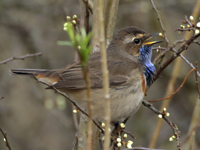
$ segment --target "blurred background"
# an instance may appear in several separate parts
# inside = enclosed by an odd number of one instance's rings
[[[11,147],[15,150],[66,150],[70,149],[75,138],[76,130],[73,121],[71,104],[62,97],[49,90],[45,90],[45,86],[36,82],[28,77],[12,76],[9,70],[13,68],[43,68],[52,69],[64,67],[68,64],[73,62],[74,58],[74,50],[70,47],[57,45],[58,41],[68,40],[68,36],[63,30],[63,24],[66,20],[66,15],[75,15],[80,16],[80,0],[36,0],[32,1],[22,0],[0,0],[0,62],[14,56],[22,56],[31,53],[42,52],[42,56],[33,57],[22,60],[17,60],[4,64],[0,64],[0,97],[6,97],[0,101],[0,126],[7,134]],[[161,30],[157,17],[152,8],[150,1],[144,0],[121,0],[120,2],[115,31],[123,27],[130,26],[137,26],[150,33],[160,32]],[[193,111],[198,94],[196,88],[194,74],[188,78],[183,88],[173,97],[168,110],[170,113],[170,119],[178,126],[181,133],[181,141],[187,134]],[[185,15],[190,16],[195,5],[195,0],[169,0],[161,1],[155,0],[155,3],[160,12],[170,43],[183,38],[184,34],[180,35],[175,31],[180,25]],[[135,115],[131,117],[127,124],[126,129],[135,135],[134,146],[141,146],[148,147],[154,131],[158,117],[146,107],[142,106]],[[167,85],[171,76],[171,72],[174,62],[162,73],[162,78],[158,79],[150,88],[145,99],[147,100],[160,98],[164,97]],[[156,148],[171,149],[175,149],[176,142],[169,142],[169,138],[173,134],[171,129],[164,121]],[[200,59],[199,47],[193,44],[185,54],[186,58],[193,63]],[[186,63],[182,62],[180,72],[176,83],[175,88],[179,86],[191,68]],[[8,150],[3,141],[3,137],[0,133],[0,150]],[[198,129],[196,133],[196,142],[199,149],[200,147],[200,130]],[[153,104],[159,109],[162,102]]]

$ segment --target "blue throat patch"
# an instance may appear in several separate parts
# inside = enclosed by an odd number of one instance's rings
[[[149,86],[153,83],[155,74],[156,73],[156,69],[151,61],[152,53],[152,45],[145,45],[141,47],[140,52],[140,59],[139,57],[140,62],[143,66],[144,68],[144,72],[146,79],[147,86]]]

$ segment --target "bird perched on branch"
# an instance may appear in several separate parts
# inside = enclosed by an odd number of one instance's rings
[[[110,104],[111,112],[111,123],[122,122],[132,114],[137,111],[142,101],[146,91],[147,87],[152,84],[153,80],[156,70],[154,66],[151,62],[152,49],[152,45],[160,42],[158,41],[148,42],[147,40],[156,34],[151,35],[136,27],[129,27],[121,29],[117,33],[113,39],[108,46],[107,51],[107,61],[109,73],[109,80],[110,94],[111,106]],[[61,91],[66,93],[72,101],[73,101],[81,108],[87,112],[87,104],[88,100],[86,92],[87,88],[82,72],[82,68],[79,63],[75,63],[61,69],[48,70],[38,69],[12,69],[11,72],[15,74],[24,75],[29,75],[33,76],[40,81],[48,84]],[[90,55],[88,62],[89,75],[91,84],[91,88],[92,114],[93,119],[97,121],[104,122],[104,106],[104,95],[102,87],[103,85],[103,80],[102,73],[101,69],[100,52],[95,52]]]

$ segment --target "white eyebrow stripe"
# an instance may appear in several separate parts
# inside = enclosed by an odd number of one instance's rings
[[[139,38],[139,39],[146,35],[147,34],[137,34],[136,36],[132,35],[133,36],[129,35],[125,36],[125,38],[123,42],[126,43],[131,43],[135,38]]]
[[[123,42],[126,43],[131,43],[135,37],[132,36],[132,38],[129,34],[129,36],[126,36]]]

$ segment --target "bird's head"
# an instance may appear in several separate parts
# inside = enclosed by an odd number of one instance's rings
[[[114,48],[111,49],[120,50],[118,51],[123,51],[129,54],[129,55],[138,57],[142,54],[142,55],[145,54],[140,52],[142,51],[140,49],[145,46],[146,47],[145,49],[146,51],[148,46],[150,50],[152,45],[160,42],[161,41],[156,41],[148,42],[149,39],[155,35],[158,35],[156,34],[149,34],[139,28],[135,27],[126,27],[128,28],[124,28],[118,31],[114,37],[110,45],[110,46]]]

